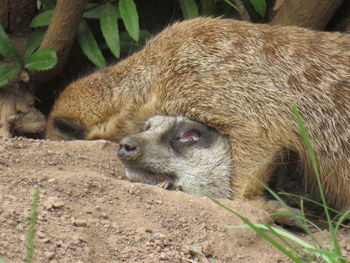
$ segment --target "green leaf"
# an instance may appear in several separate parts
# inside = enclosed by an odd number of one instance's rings
[[[4,30],[1,24],[0,25],[0,55],[15,61],[22,65],[23,65],[23,60],[18,51],[11,41],[10,40],[8,36]]]
[[[140,38],[138,42],[135,42],[130,36],[127,32],[121,32],[120,35],[120,41],[121,51],[124,53],[122,54],[130,55],[139,50],[142,49],[142,48],[147,40],[151,38],[152,35],[147,31],[145,30],[141,30],[140,33]]]
[[[16,77],[20,70],[20,67],[18,66],[9,66],[5,67],[0,67],[0,87],[3,86],[5,86],[8,82],[9,80],[15,77]]]
[[[119,8],[120,14],[127,31],[134,40],[137,41],[139,40],[139,31],[140,33],[139,23],[138,12],[137,14],[136,6],[133,0],[120,0],[119,3]]]
[[[24,57],[24,59],[28,58],[39,46],[42,41],[43,38],[46,31],[47,30],[39,29],[37,30],[36,30],[31,34],[27,40]]]
[[[40,27],[49,25],[54,9],[51,9],[47,10],[34,17],[30,25],[31,28]]]
[[[120,42],[119,37],[118,20],[116,11],[116,7],[108,3],[104,5],[104,7],[103,12],[100,18],[100,22],[102,33],[104,37],[109,48],[114,55],[115,57],[119,58],[120,56]]]
[[[83,15],[84,18],[95,19],[100,19],[101,15],[102,15],[105,5],[87,4],[86,9],[86,10]]]
[[[92,33],[85,20],[82,20],[80,23],[77,34],[78,40],[80,45],[83,52],[88,58],[89,60],[97,66],[101,68],[106,66],[106,62],[98,45]]]
[[[194,18],[199,16],[199,13],[197,4],[195,0],[179,0],[181,10],[182,10],[183,15],[184,19],[189,19]]]
[[[263,17],[265,16],[267,7],[266,0],[250,0],[250,1],[254,8],[262,18]]]
[[[40,49],[36,51],[30,56],[25,60],[25,68],[31,70],[47,70],[52,68],[56,65],[57,61],[56,51],[53,48],[49,47],[45,47],[47,48]]]

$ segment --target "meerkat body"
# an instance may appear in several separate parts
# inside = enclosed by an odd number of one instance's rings
[[[275,168],[281,155],[288,151],[296,152],[306,173],[308,188],[314,190],[315,181],[307,152],[295,120],[292,107],[297,104],[309,133],[316,155],[323,184],[329,204],[338,209],[350,209],[350,35],[335,33],[316,32],[294,27],[273,27],[266,25],[257,25],[226,19],[199,18],[175,24],[161,32],[139,52],[113,66],[100,70],[71,84],[59,97],[48,120],[47,137],[55,139],[89,139],[102,138],[119,141],[122,137],[138,132],[142,124],[150,117],[156,115],[183,115],[190,119],[205,123],[228,136],[232,150],[232,197],[253,202],[271,212],[276,210],[262,199],[262,186],[259,181],[267,182]]]

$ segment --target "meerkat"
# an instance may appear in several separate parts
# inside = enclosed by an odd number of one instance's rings
[[[144,122],[149,118],[156,115],[184,116],[190,119],[204,123],[227,136],[231,147],[231,161],[232,193],[231,198],[250,202],[270,212],[274,212],[280,208],[264,199],[262,182],[267,182],[277,166],[276,159],[288,151],[293,151],[298,155],[306,177],[306,184],[317,198],[317,189],[311,163],[297,125],[292,107],[297,105],[308,130],[318,163],[321,178],[328,204],[340,210],[350,209],[350,34],[317,32],[301,28],[263,25],[227,19],[209,18],[199,18],[173,24],[151,39],[141,51],[118,63],[71,83],[58,98],[48,119],[47,139],[92,139],[101,138],[117,141],[125,136],[137,133]]]
[[[124,166],[126,176],[130,181],[159,186],[167,190],[178,190],[192,195],[201,196],[205,194],[217,199],[230,199],[232,192],[232,181],[231,170],[232,166],[231,149],[228,137],[221,134],[214,129],[202,123],[196,122],[181,116],[163,116],[157,115],[147,120],[139,133],[121,139],[117,151],[118,156]],[[286,191],[289,184],[293,185],[293,189],[289,189],[294,194],[300,186],[287,177],[289,171],[284,175],[279,170],[285,168],[282,159],[280,165],[275,172],[268,185],[274,191],[278,190]],[[296,222],[292,221],[288,213],[288,209],[279,208],[280,215],[276,218],[272,215],[276,222],[286,225],[297,226]],[[278,203],[269,197],[266,190],[265,198],[269,199],[269,204]],[[299,209],[290,207],[297,214],[301,213]],[[282,186],[277,186],[282,183]]]
[[[154,185],[158,185],[166,189],[179,190],[194,195],[200,195],[206,193],[215,198],[224,199],[230,198],[231,194],[231,164],[232,166],[230,147],[227,136],[222,135],[215,130],[201,123],[193,121],[181,116],[177,117],[163,116],[155,116],[147,120],[141,132],[124,138],[120,141],[117,153],[125,168],[126,175],[131,181]]]

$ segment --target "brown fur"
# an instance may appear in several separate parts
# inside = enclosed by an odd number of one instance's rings
[[[299,132],[292,109],[293,104],[298,104],[313,144],[328,202],[337,209],[350,209],[350,35],[335,33],[316,32],[294,27],[273,27],[266,25],[257,25],[226,19],[200,18],[175,24],[166,29],[149,42],[144,49],[125,60],[74,82],[64,91],[56,102],[48,122],[47,137],[56,139],[76,137],[86,139],[102,138],[116,140],[139,131],[140,124],[155,115],[183,115],[191,119],[203,122],[229,136],[232,149],[232,181],[233,197],[256,202],[265,207],[262,197],[262,187],[258,181],[267,182],[276,166],[276,161],[287,149],[298,153],[308,177],[308,187],[312,188],[315,182],[307,152]],[[53,121],[64,117],[71,124],[82,129],[78,136],[72,136],[62,128],[58,130]]]

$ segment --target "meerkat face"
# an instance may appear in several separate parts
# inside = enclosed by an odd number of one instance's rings
[[[207,193],[216,198],[229,198],[231,194],[230,186],[231,156],[229,143],[227,138],[211,128],[201,123],[182,117],[156,116],[149,119],[145,124],[143,130],[139,133],[122,139],[119,144],[118,155],[125,167],[127,177],[132,181],[155,185],[160,185],[168,189],[178,189],[191,194],[200,195],[201,191]]]

